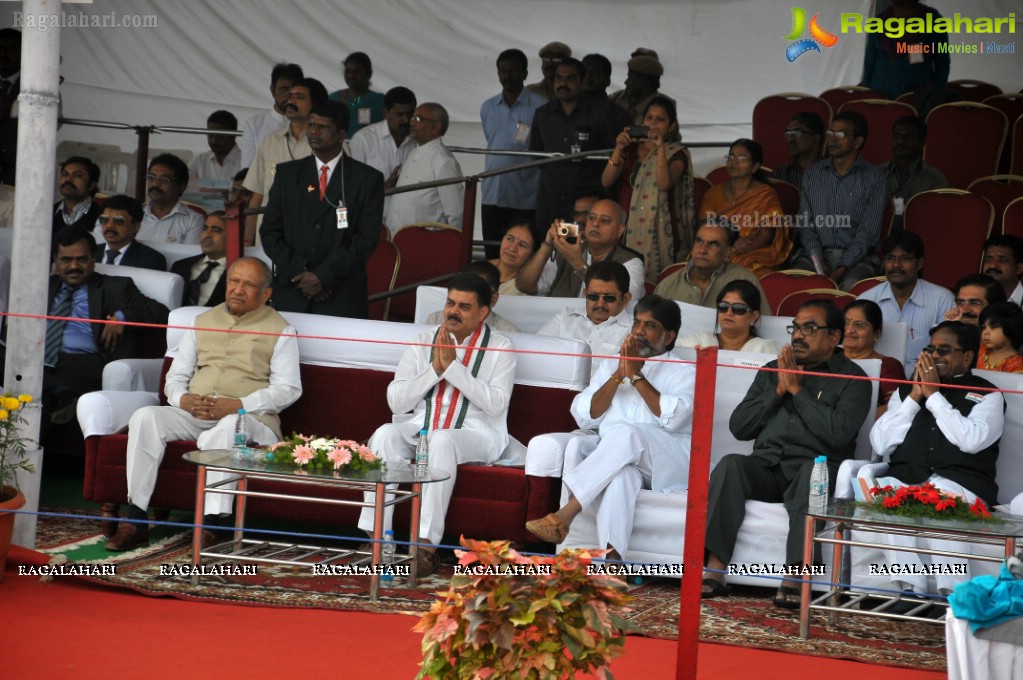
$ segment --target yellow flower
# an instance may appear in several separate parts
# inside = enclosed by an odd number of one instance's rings
[[[3,397],[0,401],[0,407],[9,411],[17,410],[21,406],[21,402],[17,399],[10,397]]]
[[[21,394],[18,396],[18,400],[23,403],[31,403],[33,400],[32,396],[28,394]]]
[[[4,410],[0,410],[0,421],[4,421],[8,420],[9,416],[9,415],[8,411]]]

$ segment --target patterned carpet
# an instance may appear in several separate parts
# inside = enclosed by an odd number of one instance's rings
[[[116,575],[88,577],[91,581],[134,590],[151,596],[168,596],[190,600],[266,606],[337,609],[419,615],[428,609],[436,592],[447,586],[452,570],[449,564],[411,589],[399,578],[392,587],[382,588],[377,603],[369,602],[367,577],[316,576],[307,569],[259,564],[257,575],[205,575],[193,586],[189,575],[160,575],[175,566],[191,565],[191,533],[163,526],[153,532],[153,542],[148,547],[117,555],[105,552],[96,522],[74,518],[43,517],[38,526],[38,550],[77,563],[116,564]],[[929,670],[945,670],[944,626],[910,623],[896,623],[870,617],[848,616],[829,628],[823,615],[814,615],[809,641],[798,638],[798,612],[779,609],[771,604],[772,590],[738,587],[730,597],[705,601],[702,606],[701,641]],[[634,599],[628,616],[645,636],[675,639],[679,612],[679,581],[655,578],[629,589]]]

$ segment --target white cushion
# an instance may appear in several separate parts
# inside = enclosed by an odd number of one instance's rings
[[[95,270],[105,275],[127,277],[132,279],[138,289],[146,296],[159,302],[172,311],[181,304],[185,282],[178,274],[168,272],[142,268],[118,265],[111,265],[96,263]]]

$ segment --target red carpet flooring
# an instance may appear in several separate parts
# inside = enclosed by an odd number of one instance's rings
[[[4,680],[72,678],[78,680],[143,677],[148,680],[240,677],[277,678],[412,679],[418,671],[420,636],[409,631],[417,619],[408,616],[205,604],[144,596],[60,577],[45,585],[33,576],[18,576],[13,555],[0,586],[0,629],[3,633],[0,672]],[[759,680],[789,680],[810,675],[844,677],[857,674],[889,680],[930,680],[946,677],[943,673],[916,671],[701,643],[698,677],[716,680],[755,677]],[[625,655],[611,666],[617,680],[669,680],[675,677],[675,642],[630,636]]]

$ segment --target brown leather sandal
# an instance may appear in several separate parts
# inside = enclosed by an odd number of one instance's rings
[[[569,530],[555,513],[550,513],[544,517],[529,521],[525,525],[527,530],[542,541],[555,544],[561,544],[567,537]]]

